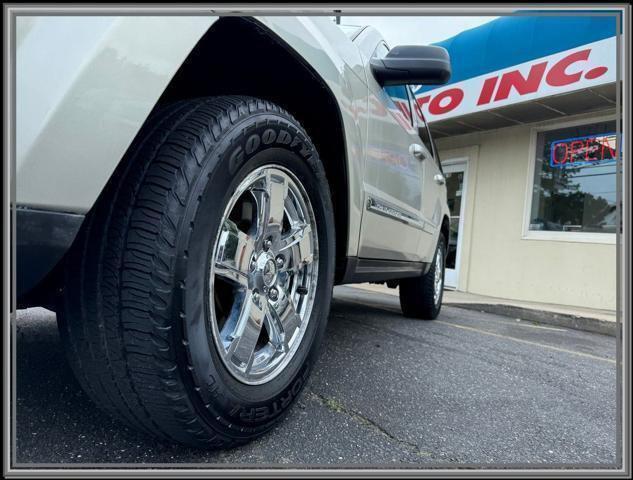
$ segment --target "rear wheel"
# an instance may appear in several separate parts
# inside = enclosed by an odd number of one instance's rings
[[[334,225],[327,181],[316,151],[298,122],[274,104],[249,97],[219,97],[180,102],[153,116],[85,222],[68,261],[64,301],[59,317],[60,331],[72,366],[82,386],[99,406],[136,428],[164,440],[205,447],[226,447],[243,443],[266,432],[283,416],[300,392],[315,361],[328,314],[334,271]]]
[[[431,266],[427,273],[419,277],[407,278],[400,281],[399,287],[401,308],[405,316],[427,320],[432,320],[437,318],[441,309],[443,296],[445,262],[446,244],[443,234],[440,234],[434,258]]]

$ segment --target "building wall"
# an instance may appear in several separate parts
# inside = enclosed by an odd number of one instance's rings
[[[616,310],[616,243],[592,243],[572,241],[535,240],[523,238],[523,223],[526,206],[526,192],[529,187],[528,172],[531,159],[530,145],[533,125],[527,126],[522,125],[493,131],[438,139],[437,144],[442,161],[468,156],[469,160],[466,182],[466,206],[462,234],[461,257],[458,289],[473,293],[511,299]]]

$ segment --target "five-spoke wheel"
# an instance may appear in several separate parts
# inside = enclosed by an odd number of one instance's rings
[[[234,193],[225,211],[214,249],[209,283],[212,336],[225,365],[234,377],[246,384],[262,384],[274,378],[291,359],[300,343],[307,326],[316,288],[318,243],[312,208],[308,196],[294,175],[288,170],[279,166],[267,166],[257,169],[245,178]]]

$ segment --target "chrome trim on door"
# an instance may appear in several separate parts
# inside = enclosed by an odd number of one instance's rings
[[[397,207],[388,204],[384,202],[380,202],[373,197],[369,197],[367,203],[367,210],[382,216],[396,220],[406,224],[414,228],[425,231],[428,233],[433,233],[433,228],[432,224],[419,217],[415,217],[409,213],[401,210]]]

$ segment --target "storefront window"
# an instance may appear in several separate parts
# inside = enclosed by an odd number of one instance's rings
[[[615,233],[617,225],[616,208],[616,121],[609,121],[541,132],[537,135],[535,168],[531,212],[529,230],[568,232]]]

